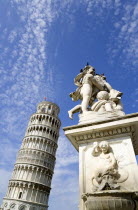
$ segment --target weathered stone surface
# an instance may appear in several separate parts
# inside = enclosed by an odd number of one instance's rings
[[[101,141],[100,143],[96,142],[93,143],[92,153],[90,154],[94,157],[97,157],[95,161],[97,163],[93,171],[92,181],[93,191],[100,191],[108,189],[109,190],[121,189],[120,183],[122,183],[126,181],[128,179],[129,175],[128,171],[126,171],[122,169],[120,169],[117,159],[114,154],[113,151],[112,147],[110,145],[107,141]]]
[[[105,192],[105,190],[110,193],[116,189],[118,193],[125,192],[123,193],[138,192],[138,168],[136,159],[135,155],[138,154],[138,113],[135,114],[127,115],[109,119],[97,122],[90,123],[85,123],[64,128],[65,134],[74,146],[79,152],[79,175],[80,197],[80,210],[90,210],[94,209],[88,208],[88,204],[91,203],[91,200],[85,205],[84,199],[82,199],[82,195],[87,194],[91,194]],[[128,205],[125,209],[133,209],[133,201],[128,199],[131,198],[128,196],[126,204],[125,204],[126,198],[122,197],[122,205]],[[102,142],[106,142],[107,148],[106,153],[102,152]],[[121,209],[121,207],[116,207],[117,210]],[[97,209],[102,210],[98,206]],[[116,201],[115,196],[114,194],[114,200]],[[109,208],[104,208],[106,210]],[[95,197],[93,198],[90,199],[95,199]],[[134,203],[137,205],[137,202]]]
[[[135,193],[133,192],[126,192],[120,191],[122,192],[116,191],[111,191],[113,192],[104,191],[106,192],[91,194],[84,194],[82,197],[84,201],[86,209],[89,210],[136,210],[136,202],[137,202],[135,197]]]
[[[107,120],[114,119],[121,116],[123,116],[126,114],[122,111],[118,110],[113,110],[115,111],[107,112],[100,112],[102,113],[91,111],[84,113],[86,114],[81,113],[83,114],[79,114],[79,124],[83,124],[92,123],[99,122]]]
[[[69,127],[64,128],[65,134],[77,150],[78,152],[79,150],[79,146],[80,144],[92,142],[91,140],[96,141],[102,141],[102,140],[120,137],[130,136],[134,149],[136,155],[138,155],[138,113],[133,113],[135,114],[130,114],[109,119],[101,120],[103,121],[93,122],[83,123],[79,125],[67,126]]]

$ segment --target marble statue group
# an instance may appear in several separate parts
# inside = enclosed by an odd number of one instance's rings
[[[96,74],[94,67],[90,66],[91,65],[86,65],[76,77],[74,80],[75,85],[78,87],[75,92],[70,93],[70,97],[71,97],[73,101],[78,101],[79,99],[81,100],[81,104],[75,106],[75,107],[68,111],[69,116],[72,120],[73,118],[73,114],[77,112],[79,112],[83,114],[87,113],[89,111],[97,112],[99,113],[106,112],[121,111],[123,114],[123,107],[121,101],[122,92],[116,90],[112,88],[110,84],[106,81],[106,78],[103,73],[102,75]]]

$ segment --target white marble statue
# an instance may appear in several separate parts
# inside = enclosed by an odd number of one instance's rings
[[[74,80],[75,85],[79,86],[78,87],[75,92],[70,93],[70,97],[71,97],[73,101],[81,100],[81,104],[76,105],[75,107],[68,111],[69,116],[72,120],[73,118],[73,114],[77,112],[83,113],[84,114],[88,112],[89,111],[99,112],[103,112],[108,111],[106,112],[111,112],[115,110],[121,110],[123,109],[122,105],[120,101],[122,94],[122,93],[118,91],[113,89],[110,84],[106,82],[106,78],[103,74],[99,75],[95,74],[95,70],[92,66],[88,65],[86,65],[81,71],[81,73],[77,75],[75,79]],[[96,103],[95,100],[98,99]]]
[[[92,111],[102,112],[107,111],[107,112],[111,112],[115,110],[118,110],[123,111],[123,106],[120,100],[121,98],[122,93],[116,90],[112,89],[111,89],[109,94],[107,91],[99,91],[101,92],[97,93],[97,96],[96,97],[98,101],[93,103],[92,107],[91,108]]]
[[[93,145],[92,156],[93,156],[98,158],[97,163],[97,165],[94,171],[92,178],[92,183],[94,187],[94,191],[98,191],[108,189],[108,190],[113,189],[120,189],[120,187],[118,183],[124,182],[128,177],[128,173],[124,171],[122,175],[122,170],[119,169],[117,161],[113,153],[112,149],[107,141],[101,141],[100,143],[96,142],[95,141]]]

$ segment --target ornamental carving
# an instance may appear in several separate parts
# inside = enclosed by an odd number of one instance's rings
[[[92,183],[94,191],[109,190],[121,189],[119,183],[121,183],[127,180],[128,176],[128,172],[124,171],[126,170],[119,169],[117,161],[114,155],[113,151],[111,147],[107,141],[101,141],[100,143],[96,142],[95,141],[93,145],[92,156],[97,157],[97,165],[94,171],[92,178]]]

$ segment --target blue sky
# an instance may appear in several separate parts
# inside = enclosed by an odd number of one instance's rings
[[[69,93],[75,90],[73,79],[86,64],[88,62],[96,68],[97,73],[105,73],[107,80],[114,88],[123,92],[123,103],[126,114],[137,112],[138,100],[137,72],[138,68],[138,4],[136,0],[68,0],[0,0],[0,101],[0,114],[1,118],[0,125],[0,152],[1,156],[0,161],[0,202],[5,194],[17,152],[21,144],[30,115],[36,110],[36,105],[46,96],[48,100],[57,103],[61,108],[60,117],[63,127],[74,124],[79,121],[76,115],[73,122],[68,118],[67,111],[73,107],[76,103],[70,100]],[[76,210],[78,206],[78,154],[65,137],[61,127],[59,142],[59,147],[57,153],[57,162],[52,184],[52,188],[49,204],[49,210],[59,210],[63,209],[70,210]]]

